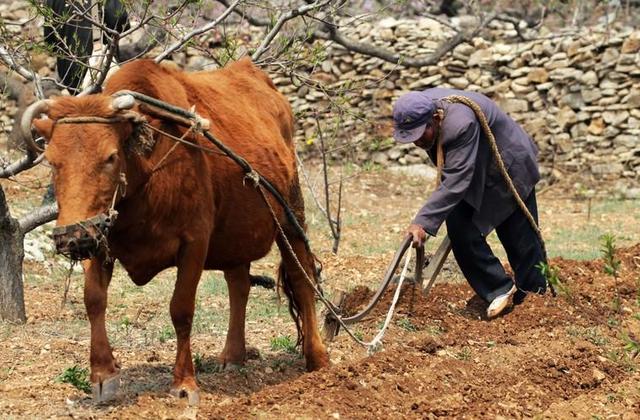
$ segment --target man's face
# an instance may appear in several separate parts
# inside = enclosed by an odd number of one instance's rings
[[[421,148],[425,150],[429,150],[433,146],[435,137],[435,129],[433,123],[429,123],[426,128],[423,134],[419,139],[414,142],[414,145]]]

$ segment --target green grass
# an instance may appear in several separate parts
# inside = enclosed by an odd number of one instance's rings
[[[459,351],[455,354],[455,357],[460,360],[467,361],[471,359],[471,350],[470,348],[465,346]]]
[[[72,366],[72,367],[65,369],[65,371],[56,378],[56,382],[66,383],[70,384],[76,388],[86,393],[91,393],[91,386],[88,380],[89,374],[88,369],[84,368],[81,368],[76,365]]]
[[[575,337],[579,337],[586,340],[599,347],[605,346],[609,344],[609,339],[601,333],[597,327],[567,327],[567,335]]]
[[[158,334],[158,339],[161,343],[165,343],[168,339],[176,338],[175,331],[172,325],[164,325]]]
[[[396,324],[403,329],[410,332],[414,332],[418,330],[418,329],[409,318],[405,317],[406,318],[401,318],[396,321]]]
[[[203,296],[221,296],[228,297],[228,289],[227,284],[223,277],[222,273],[215,271],[205,271],[202,275],[199,286],[199,295]]]
[[[289,335],[281,335],[283,336],[274,337],[270,339],[271,346],[271,350],[276,351],[281,351],[290,354],[297,354],[298,352],[296,344],[296,340]]]

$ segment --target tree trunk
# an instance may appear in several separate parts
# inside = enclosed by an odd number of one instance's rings
[[[0,185],[0,319],[20,323],[24,323],[26,319],[23,290],[22,277],[22,265],[24,254],[23,244],[24,236],[17,220],[11,217],[2,187]]]

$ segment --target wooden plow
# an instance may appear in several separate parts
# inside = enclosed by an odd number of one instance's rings
[[[324,337],[326,341],[332,341],[338,333],[341,325],[345,327],[357,323],[367,316],[378,304],[388,287],[393,282],[395,273],[402,259],[411,248],[412,238],[408,235],[401,244],[388,268],[384,277],[374,295],[360,312],[349,316],[342,316],[340,310],[347,295],[340,291],[332,301],[334,307],[337,311],[339,320],[329,311],[324,311]],[[433,256],[426,262],[424,247],[416,248],[414,275],[412,282],[414,289],[418,286],[424,296],[429,293],[451,250],[451,241],[446,235]]]

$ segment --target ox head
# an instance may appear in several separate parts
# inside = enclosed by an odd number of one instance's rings
[[[104,95],[93,95],[85,97],[64,97],[36,102],[25,110],[21,125],[24,138],[29,148],[36,153],[43,152],[53,169],[53,179],[59,211],[56,228],[53,233],[57,251],[75,260],[81,260],[104,254],[107,249],[107,234],[117,214],[113,208],[117,199],[124,195],[126,155],[126,142],[134,131],[131,115],[138,115],[130,111],[135,102],[132,96],[121,96],[114,98]],[[45,149],[33,140],[31,126],[45,139]]]

